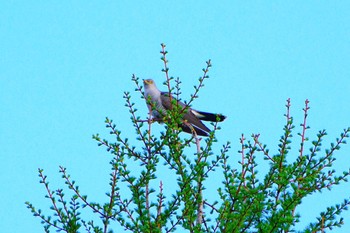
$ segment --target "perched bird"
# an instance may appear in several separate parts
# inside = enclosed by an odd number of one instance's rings
[[[191,133],[191,134],[195,133],[200,136],[208,136],[211,131],[208,127],[203,124],[202,121],[220,122],[224,120],[226,116],[220,114],[216,114],[199,111],[190,108],[185,104],[178,100],[177,101],[178,104],[182,109],[187,108],[183,114],[183,122],[180,126],[184,132]],[[166,115],[166,111],[172,108],[171,98],[174,101],[175,97],[170,97],[168,92],[161,92],[157,87],[155,83],[152,79],[143,79],[144,87],[144,93],[149,111],[150,111],[153,118],[162,119]]]

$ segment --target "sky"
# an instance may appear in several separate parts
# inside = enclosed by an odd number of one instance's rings
[[[141,117],[147,118],[147,108],[131,80],[132,73],[141,78],[153,78],[161,89],[165,77],[161,71],[163,64],[160,58],[161,42],[167,45],[170,75],[182,79],[182,99],[188,99],[209,58],[213,62],[209,77],[193,106],[197,109],[225,114],[229,117],[220,125],[222,129],[217,134],[219,147],[227,141],[232,142],[231,157],[239,156],[239,139],[242,133],[248,138],[252,133],[259,133],[262,141],[273,151],[277,152],[278,140],[283,133],[285,101],[291,99],[291,113],[294,117],[296,127],[293,140],[294,146],[298,147],[300,142],[297,135],[302,121],[304,102],[308,98],[311,107],[308,118],[310,140],[314,139],[318,130],[326,129],[328,133],[324,149],[350,124],[349,94],[350,88],[350,3],[346,1],[225,1],[202,1],[0,1],[0,155],[2,167],[0,174],[0,219],[0,229],[5,229],[9,232],[44,232],[39,219],[34,218],[23,202],[30,201],[38,208],[44,209],[50,206],[43,186],[39,182],[37,168],[43,168],[53,189],[64,186],[57,167],[64,166],[83,190],[96,200],[103,199],[108,189],[111,156],[92,140],[92,134],[100,133],[101,137],[110,137],[104,123],[105,117],[113,118],[124,137],[135,138],[123,96],[124,91],[129,91]],[[313,195],[306,199],[298,210],[302,216],[300,230],[328,206],[338,203],[350,196],[350,184],[344,184],[327,191]],[[345,145],[336,155],[335,169],[339,174],[350,167],[350,145]],[[350,230],[350,213],[345,213],[345,226],[331,232],[345,232]],[[155,125],[161,131],[163,126]]]

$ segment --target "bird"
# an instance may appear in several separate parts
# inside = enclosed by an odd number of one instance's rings
[[[187,105],[179,100],[175,99],[172,95],[170,99],[169,92],[163,92],[158,89],[153,79],[143,79],[144,89],[144,95],[146,102],[148,108],[152,117],[158,120],[163,118],[166,114],[167,110],[172,109],[172,100],[176,100],[178,105],[183,111],[183,116],[182,122],[184,122],[179,125],[184,132],[201,136],[208,136],[211,131],[202,121],[221,122],[226,119],[226,115],[210,113],[196,110],[191,108]]]

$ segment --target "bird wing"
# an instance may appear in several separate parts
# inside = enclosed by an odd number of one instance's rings
[[[185,111],[183,116],[185,123],[183,123],[181,127],[182,127],[183,131],[184,131],[191,134],[194,129],[196,131],[197,135],[203,136],[207,136],[210,131],[210,129],[205,126],[198,117],[194,114],[192,109],[188,108],[187,111]],[[165,92],[161,92],[161,102],[164,109],[169,110],[172,108],[172,104],[170,100],[169,93]],[[177,101],[177,102],[182,108],[183,109],[188,107],[187,105],[178,100]],[[176,99],[173,96],[172,99]],[[188,125],[190,123],[191,127]],[[191,126],[192,127],[194,128],[192,130]]]

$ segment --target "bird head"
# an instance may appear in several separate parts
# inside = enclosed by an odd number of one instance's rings
[[[160,96],[160,92],[157,87],[153,79],[144,79],[143,81],[145,93],[146,96],[150,95],[154,97]]]
[[[154,82],[153,79],[143,79],[143,82],[145,86],[154,85],[156,84]]]

